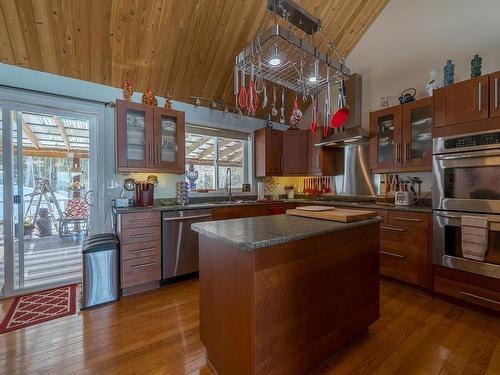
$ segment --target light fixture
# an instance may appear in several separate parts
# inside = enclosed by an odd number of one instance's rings
[[[275,44],[275,47],[272,53],[271,54],[268,62],[271,67],[279,67],[283,62],[280,54],[279,51],[277,41]]]
[[[315,60],[311,74],[308,78],[308,81],[311,83],[315,83],[318,81],[319,77],[319,61],[320,60],[316,59]]]

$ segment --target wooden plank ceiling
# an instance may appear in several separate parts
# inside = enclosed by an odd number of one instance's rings
[[[126,80],[132,82],[136,91],[142,92],[151,87],[158,96],[172,95],[172,99],[192,103],[189,96],[202,96],[210,99],[217,98],[233,104],[232,85],[232,75],[234,59],[238,52],[254,39],[258,30],[264,30],[272,21],[266,14],[266,0],[11,0],[0,0],[0,62],[118,87]],[[298,2],[311,13],[322,20],[324,33],[335,42],[342,54],[347,56],[389,0],[308,0]],[[258,113],[259,117],[264,117],[265,113]],[[325,43],[320,46],[326,51]]]

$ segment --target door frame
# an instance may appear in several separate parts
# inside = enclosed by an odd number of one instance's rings
[[[104,165],[104,129],[105,109],[104,104],[94,103],[82,100],[65,98],[50,94],[37,93],[25,90],[6,88],[0,88],[0,108],[2,112],[3,135],[2,139],[4,154],[3,166],[4,176],[4,213],[6,218],[4,226],[4,271],[3,290],[0,290],[0,298],[10,297],[16,295],[24,294],[34,291],[59,286],[59,284],[47,284],[43,286],[15,288],[14,271],[15,267],[14,258],[14,229],[12,221],[12,214],[14,209],[13,194],[13,171],[11,167],[14,163],[12,149],[12,130],[10,116],[11,111],[30,112],[37,112],[50,115],[76,117],[89,121],[89,136],[90,142],[89,155],[91,155],[89,162],[90,167],[94,172],[90,181],[92,190],[96,191],[94,208],[91,212],[89,223],[90,228],[103,228],[106,215],[105,196],[101,192],[105,192],[105,172],[103,167],[98,167]],[[6,117],[10,121],[3,121]],[[5,181],[9,181],[8,185]]]

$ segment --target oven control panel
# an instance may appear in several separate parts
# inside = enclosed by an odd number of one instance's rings
[[[444,145],[445,149],[449,150],[452,149],[457,149],[473,147],[489,145],[500,144],[500,132],[496,132],[494,133],[490,133],[471,135],[449,139],[445,140]]]

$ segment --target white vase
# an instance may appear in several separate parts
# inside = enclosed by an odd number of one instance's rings
[[[294,190],[287,190],[287,199],[294,199]]]

